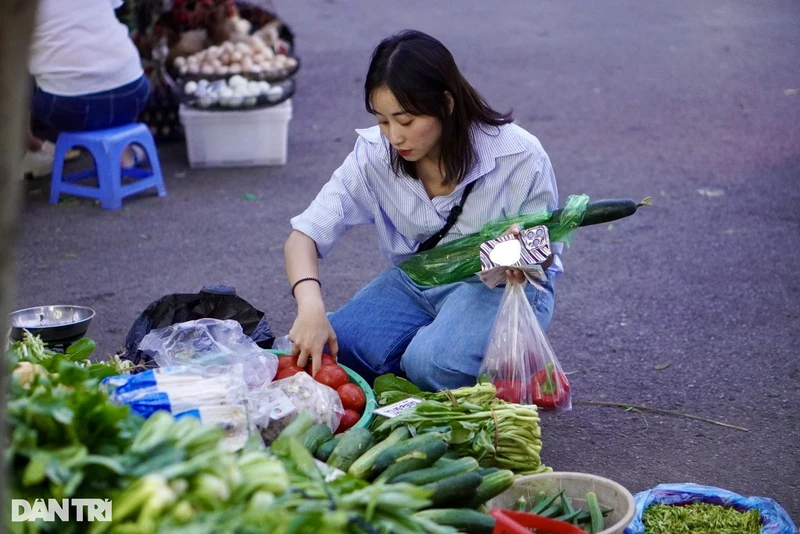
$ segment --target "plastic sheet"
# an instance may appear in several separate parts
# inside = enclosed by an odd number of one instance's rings
[[[638,493],[634,496],[636,504],[636,514],[633,521],[625,530],[625,534],[645,534],[645,529],[642,518],[645,509],[651,504],[684,505],[699,501],[707,503],[733,507],[740,511],[745,511],[756,509],[760,511],[762,520],[761,534],[797,534],[798,529],[786,511],[773,499],[762,497],[747,497],[719,488],[689,483],[680,484],[661,484],[650,490]]]

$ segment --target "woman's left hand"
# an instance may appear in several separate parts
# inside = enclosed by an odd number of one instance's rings
[[[518,269],[508,268],[510,269],[506,269],[506,277],[508,282],[517,283],[522,283],[526,281],[526,277],[522,271]],[[521,231],[521,227],[517,224],[515,224],[510,227],[502,234],[503,236],[512,234],[518,237]]]

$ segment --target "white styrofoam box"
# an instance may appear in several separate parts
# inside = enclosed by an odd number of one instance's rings
[[[191,167],[218,167],[280,165],[285,164],[287,159],[288,126],[292,116],[291,99],[276,106],[260,109],[217,111],[201,110],[181,105],[179,115],[185,131],[189,163]]]

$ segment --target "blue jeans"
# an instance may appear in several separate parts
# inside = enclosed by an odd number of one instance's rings
[[[391,268],[380,274],[337,311],[328,315],[337,337],[339,361],[360,374],[371,383],[381,374],[392,373],[404,376],[423,390],[434,391],[471,385],[475,383],[505,287],[490,289],[475,275],[453,284],[430,287],[416,285],[400,268]],[[540,325],[545,330],[550,322],[554,307],[554,274],[547,270],[546,291],[540,291],[528,284],[525,289]]]
[[[133,123],[147,105],[150,92],[150,83],[144,75],[131,83],[108,91],[76,96],[62,96],[50,94],[35,86],[31,106],[32,114],[42,122],[60,132],[65,131],[70,132],[106,129]]]

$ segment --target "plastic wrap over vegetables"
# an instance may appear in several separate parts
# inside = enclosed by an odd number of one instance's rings
[[[241,326],[237,321],[207,318],[175,324],[164,328],[153,330],[144,337],[139,346],[139,350],[149,355],[162,367],[188,365],[226,365],[241,364],[244,370],[245,379],[249,387],[254,388],[269,384],[276,374],[278,365],[277,356],[258,346],[251,338],[244,334]]]
[[[414,255],[399,266],[415,283],[426,286],[440,285],[456,282],[481,270],[479,254],[480,245],[487,240],[499,237],[513,224],[518,224],[524,229],[543,224],[548,227],[551,241],[569,242],[570,233],[580,225],[589,199],[586,195],[570,196],[565,207],[558,216],[549,212],[542,212],[498,219],[486,223],[479,233],[470,235]]]
[[[632,523],[625,529],[624,534],[645,534],[645,526],[643,520],[644,511],[650,506],[659,504],[679,506],[699,502],[735,508],[738,512],[746,512],[750,510],[759,510],[761,517],[761,526],[759,534],[795,534],[799,531],[788,514],[775,500],[763,497],[747,497],[719,488],[695,484],[688,483],[684,484],[661,484],[650,490],[635,494],[636,514]]]
[[[166,411],[173,414],[176,419],[189,416],[199,419],[205,424],[220,427],[225,433],[225,445],[233,451],[243,447],[251,431],[256,431],[256,425],[249,412],[250,392],[245,382],[242,365],[225,366],[186,366],[164,367],[137,374],[111,376],[103,380],[102,384],[108,392],[112,402],[129,406],[133,412],[147,418],[159,411]]]
[[[290,377],[275,381],[258,392],[258,399],[271,407],[271,414],[268,428],[260,428],[263,442],[268,445],[278,437],[283,429],[296,419],[301,412],[305,410],[309,412],[316,424],[326,424],[332,432],[336,431],[344,412],[340,398],[336,391],[329,387],[316,381],[308,373],[298,373]]]
[[[630,199],[610,200],[603,200],[590,203],[587,195],[574,195],[569,197],[564,208],[550,212],[544,212],[525,214],[493,220],[485,224],[479,233],[470,235],[414,255],[399,266],[417,285],[430,286],[454,283],[481,270],[479,253],[480,245],[485,241],[499,237],[513,224],[519,224],[523,230],[542,224],[548,228],[551,242],[570,243],[572,232],[578,227],[609,222],[632,215],[642,206],[649,206],[652,199],[648,197],[638,203]]]

